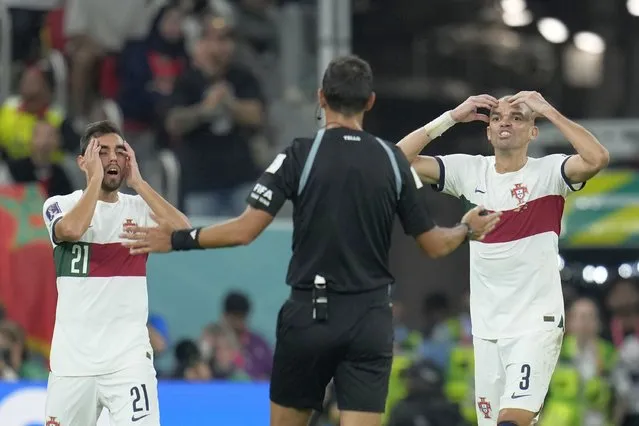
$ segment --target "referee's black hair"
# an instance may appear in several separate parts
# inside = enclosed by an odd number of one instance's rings
[[[373,93],[373,75],[372,70],[368,62],[354,55],[348,55],[335,58],[329,64],[323,76],[322,83],[322,90],[328,106],[334,111],[349,116],[361,113],[365,110],[370,97]]]
[[[109,134],[115,134],[119,136],[124,139],[123,133],[121,131],[115,124],[108,120],[104,120],[89,124],[86,128],[84,133],[81,138],[80,143],[80,151],[81,155],[84,155],[88,145],[90,141],[94,138]]]

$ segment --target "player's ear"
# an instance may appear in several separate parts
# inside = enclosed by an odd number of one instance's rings
[[[376,93],[374,92],[372,92],[368,99],[365,107],[365,111],[367,112],[371,110],[375,103],[376,99]]]
[[[85,163],[84,156],[82,155],[78,155],[76,159],[78,166],[82,171],[86,171],[85,168]]]
[[[533,126],[531,130],[531,139],[536,139],[538,137],[539,131],[538,127],[537,126]]]
[[[490,126],[487,126],[486,128],[487,138],[489,142],[491,141]]]

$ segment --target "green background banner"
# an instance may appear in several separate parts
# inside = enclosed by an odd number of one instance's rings
[[[572,194],[567,198],[564,212],[560,242],[561,248],[639,248],[639,173],[632,170],[606,170],[590,180],[582,191]]]

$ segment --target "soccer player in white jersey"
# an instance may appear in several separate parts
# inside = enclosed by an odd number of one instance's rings
[[[479,205],[490,211],[502,211],[501,221],[483,240],[470,242],[470,301],[475,360],[475,394],[479,425],[527,426],[532,423],[541,409],[560,350],[563,335],[564,309],[558,263],[558,240],[565,198],[570,192],[580,190],[586,182],[608,164],[608,152],[590,132],[561,114],[537,92],[522,92],[499,100],[489,95],[473,96],[453,110],[405,137],[399,145],[423,181],[432,184],[438,190],[461,199],[467,207]],[[487,136],[494,149],[494,156],[455,154],[438,157],[418,156],[426,145],[456,123],[476,120],[488,122]],[[528,157],[527,148],[539,133],[534,120],[543,116],[556,126],[575,149],[576,154],[567,156],[558,154],[537,158]],[[480,109],[487,109],[490,114],[481,114]]]
[[[80,142],[81,153],[77,163],[87,176],[87,187],[67,195],[50,197],[43,206],[43,214],[54,249],[58,296],[55,325],[50,358],[51,371],[49,376],[45,414],[47,425],[72,426],[94,426],[104,406],[108,409],[112,426],[160,426],[156,375],[153,365],[153,356],[147,329],[148,303],[146,276],[146,257],[132,256],[122,244],[120,236],[127,227],[152,222],[151,213],[182,227],[190,226],[186,217],[155,192],[141,177],[133,150],[124,140],[118,128],[108,121],[89,124]],[[135,196],[119,193],[123,181],[140,195]]]

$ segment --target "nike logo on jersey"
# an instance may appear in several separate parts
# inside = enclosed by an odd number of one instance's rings
[[[530,396],[530,394],[525,394],[517,395],[513,392],[512,396],[511,394],[511,399],[516,399],[524,397]]]
[[[140,420],[150,415],[151,414],[146,414],[144,415],[143,415],[139,417],[135,417],[135,415],[133,415],[131,419],[133,423],[134,422],[138,421]]]
[[[477,188],[475,188],[475,193],[480,193],[485,194],[486,192]]]

